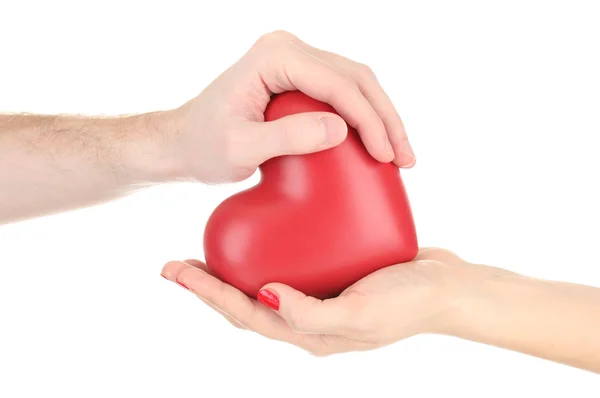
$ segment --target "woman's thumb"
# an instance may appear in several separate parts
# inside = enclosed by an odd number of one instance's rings
[[[286,322],[290,328],[296,332],[314,334],[335,334],[348,323],[351,318],[351,314],[345,306],[341,305],[341,301],[336,299],[330,300],[321,300],[307,295],[286,285],[278,283],[269,283],[260,290],[257,297],[258,301],[266,305],[277,312]]]

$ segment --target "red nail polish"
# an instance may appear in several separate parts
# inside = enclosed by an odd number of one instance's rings
[[[184,288],[189,290],[189,287],[187,286],[179,280],[176,280],[176,281],[180,286],[184,287]]]
[[[264,290],[260,290],[257,296],[258,301],[262,303],[275,310],[279,310],[279,299],[275,293],[269,290],[263,289]]]

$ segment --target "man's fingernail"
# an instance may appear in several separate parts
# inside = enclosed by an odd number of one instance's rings
[[[259,291],[257,298],[260,302],[275,310],[279,310],[279,299],[277,295],[273,292],[269,290],[265,289]]]
[[[405,140],[403,146],[403,152],[411,159],[407,162],[406,167],[412,167],[415,163],[416,162],[416,158],[410,143],[408,140]]]
[[[325,145],[328,147],[339,144],[343,140],[345,135],[347,131],[347,127],[344,121],[339,118],[329,116],[325,116],[320,119],[320,123],[325,127],[326,137]]]
[[[395,154],[390,142],[389,141],[387,138],[385,141],[386,152],[387,150],[388,154],[391,158],[392,161],[395,158]]]

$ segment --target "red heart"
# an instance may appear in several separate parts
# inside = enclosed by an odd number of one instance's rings
[[[391,163],[379,163],[367,152],[355,129],[349,127],[347,139],[337,147],[317,153],[274,158],[261,165],[261,181],[254,187],[231,196],[219,205],[210,216],[205,229],[204,242],[205,259],[212,274],[254,298],[264,284],[271,282],[284,283],[308,295],[322,299],[336,296],[353,283],[382,267],[413,260],[419,250],[410,206],[398,168]],[[265,120],[270,121],[295,113],[321,111],[336,113],[332,107],[295,91],[274,96],[265,112]]]

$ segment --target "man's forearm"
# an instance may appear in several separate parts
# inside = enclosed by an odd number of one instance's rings
[[[136,189],[171,177],[175,171],[175,156],[163,129],[165,115],[158,112],[134,116],[98,118],[72,116],[0,115],[0,224],[100,203],[129,193]]]
[[[483,268],[474,272],[479,274],[466,296],[460,303],[452,315],[454,319],[448,323],[450,327],[447,332],[455,336],[504,348],[595,372],[600,373],[600,288],[569,283],[540,280],[519,275],[508,271]]]

